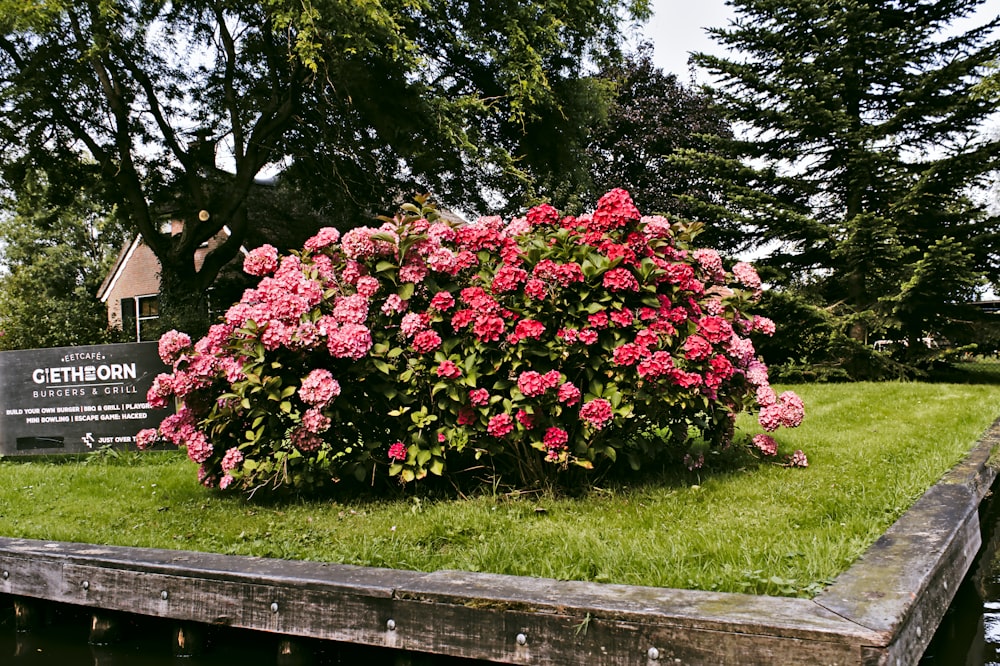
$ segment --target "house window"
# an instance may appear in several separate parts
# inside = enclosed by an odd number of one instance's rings
[[[121,300],[122,318],[122,330],[126,332],[137,341],[155,340],[158,334],[152,324],[159,316],[159,304],[158,295],[146,295],[127,298]]]

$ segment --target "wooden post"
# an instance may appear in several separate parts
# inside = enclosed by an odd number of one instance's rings
[[[206,641],[206,629],[203,624],[186,622],[177,625],[173,634],[173,653],[175,657],[194,657],[199,656],[204,652]]]
[[[308,666],[314,662],[314,654],[312,650],[301,641],[286,637],[284,637],[279,640],[276,662],[278,666]]]
[[[44,609],[41,603],[35,600],[23,598],[19,598],[14,600],[15,626],[17,632],[28,632],[33,631],[41,627],[44,622]]]
[[[109,645],[117,642],[121,639],[122,631],[122,624],[119,618],[113,615],[105,613],[95,613],[92,617],[91,629],[88,642],[92,645],[100,646],[105,645]]]

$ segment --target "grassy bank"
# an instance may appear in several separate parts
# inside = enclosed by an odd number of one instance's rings
[[[967,452],[1000,412],[1000,387],[994,385],[894,383],[796,386],[808,409],[802,427],[778,434],[783,453],[805,449],[811,464],[806,470],[710,459],[709,470],[677,472],[632,488],[603,488],[580,500],[489,492],[464,500],[435,501],[410,497],[388,502],[291,501],[279,504],[259,504],[209,491],[197,485],[193,465],[180,454],[92,458],[72,464],[7,460],[0,462],[0,534],[30,538],[197,550],[422,570],[454,569],[645,585],[740,592],[810,595],[848,566],[928,487]]]

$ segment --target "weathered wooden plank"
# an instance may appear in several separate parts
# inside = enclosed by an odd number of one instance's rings
[[[886,645],[870,651],[869,661],[876,663],[916,663],[924,651],[981,545],[981,534],[978,513],[978,498],[963,484],[940,484],[933,487],[872,546],[859,561],[816,598],[816,603],[855,623],[881,633],[889,639]]]
[[[878,634],[862,627],[845,623],[842,617],[821,607],[809,600],[752,595],[569,581],[453,571],[439,571],[414,580],[396,590],[396,597],[429,602],[544,613],[558,613],[570,608],[576,615],[596,617],[613,621],[656,622],[714,631],[731,631],[750,634],[770,634],[812,640],[835,640],[843,642],[878,640]]]
[[[15,565],[26,565],[25,558],[0,558],[9,575],[2,588],[6,592],[52,598],[68,603],[190,621],[222,624],[263,631],[520,664],[620,664],[645,663],[649,652],[684,663],[771,663],[808,653],[817,664],[859,663],[860,645],[873,636],[808,601],[643,588],[450,572],[434,573],[358,571],[351,567],[295,567],[315,574],[300,587],[283,574],[268,579],[260,573],[274,570],[274,563],[238,562],[221,576],[191,570],[191,557],[177,565],[158,551],[127,563],[103,547],[90,563],[78,547],[69,548],[72,554],[62,558],[43,546],[36,546],[39,558],[31,562],[32,574],[23,578]],[[383,584],[375,587],[369,578],[356,588],[335,576],[342,572],[355,581],[362,573],[373,574]],[[182,571],[182,575],[152,572],[153,567]],[[20,543],[17,551],[22,557],[31,545]],[[327,574],[326,580],[315,577],[317,570]]]
[[[815,601],[445,571],[428,573],[198,553],[0,538],[0,593],[198,623],[220,624],[286,635],[394,648],[411,655],[442,654],[514,664],[619,666],[626,664],[758,664],[795,663],[875,665],[916,662],[980,545],[977,506],[997,475],[987,462],[1000,436],[1000,420],[969,457],[933,488],[856,563]]]

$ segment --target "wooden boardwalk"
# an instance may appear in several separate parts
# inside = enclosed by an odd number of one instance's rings
[[[813,600],[603,584],[450,571],[430,573],[187,552],[0,538],[0,594],[201,624],[230,626],[288,636],[336,641],[513,664],[587,666],[685,664],[724,665],[729,664],[904,665],[918,662],[981,544],[978,508],[997,476],[988,459],[1000,438],[1000,421],[991,428],[968,457],[922,497],[856,564]]]

